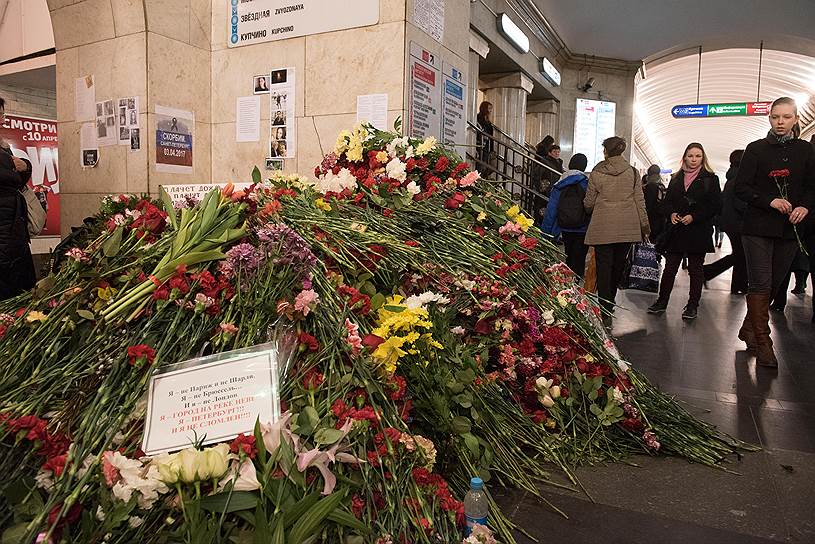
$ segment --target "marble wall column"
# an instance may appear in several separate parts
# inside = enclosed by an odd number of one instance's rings
[[[492,103],[494,108],[493,123],[502,131],[521,145],[525,143],[527,98],[532,91],[534,85],[533,81],[520,71],[515,73],[489,75],[481,78],[482,88],[485,94],[485,100]]]
[[[536,145],[547,135],[552,135],[557,143],[559,140],[559,103],[554,100],[543,100],[541,101],[529,101],[527,107],[526,130],[526,142],[532,145]]]

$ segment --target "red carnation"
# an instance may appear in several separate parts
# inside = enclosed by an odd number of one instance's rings
[[[779,170],[774,170],[769,173],[769,177],[776,178],[784,178],[789,177],[790,173],[791,172],[787,169],[777,169]]]
[[[247,455],[250,459],[254,459],[257,455],[256,440],[254,435],[246,435],[241,432],[230,444],[230,449],[231,453],[236,454],[242,452]]]
[[[150,365],[154,362],[156,351],[147,344],[138,344],[140,345],[131,346],[127,348],[128,361],[130,365],[135,366],[145,364]]]
[[[434,169],[437,173],[441,174],[445,172],[449,166],[449,159],[445,156],[441,155],[438,159],[435,164]]]
[[[315,352],[319,350],[320,346],[318,340],[313,336],[305,332],[300,332],[298,336],[298,341],[301,346],[306,350],[311,352]]]
[[[306,373],[303,378],[303,386],[308,390],[312,391],[317,389],[324,381],[324,375],[314,369],[309,369]]]

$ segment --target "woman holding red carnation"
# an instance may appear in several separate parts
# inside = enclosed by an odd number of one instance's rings
[[[744,153],[735,185],[736,196],[748,204],[744,217],[743,242],[748,271],[747,315],[737,336],[747,344],[748,350],[755,351],[758,365],[773,367],[779,366],[773,350],[769,324],[769,303],[790,267],[800,244],[799,224],[806,218],[815,203],[815,151],[812,145],[799,139],[799,118],[795,100],[784,96],[772,103],[769,118],[771,129],[767,136],[748,145]]]

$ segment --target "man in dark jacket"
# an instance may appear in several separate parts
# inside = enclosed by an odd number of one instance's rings
[[[660,210],[660,206],[666,192],[666,187],[662,181],[660,174],[662,170],[657,164],[652,164],[648,169],[646,174],[642,179],[646,210],[651,228],[650,238],[652,243],[665,227],[666,219],[662,214]]]
[[[719,225],[721,229],[729,238],[732,250],[731,254],[704,266],[704,277],[706,282],[714,278],[733,266],[731,281],[731,293],[742,295],[747,292],[747,268],[741,238],[741,234],[743,226],[743,217],[748,204],[737,198],[735,194],[735,182],[744,150],[734,150],[730,155],[730,167],[726,174],[726,181],[722,194],[722,209],[719,219]]]

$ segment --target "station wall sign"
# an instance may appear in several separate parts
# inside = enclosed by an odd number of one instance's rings
[[[671,108],[671,113],[674,118],[697,118],[731,116],[755,116],[768,115],[770,110],[771,102],[743,102],[739,103],[699,104],[677,105]]]
[[[310,35],[377,24],[379,20],[380,9],[378,0],[230,0],[228,27],[228,47],[235,47]]]

